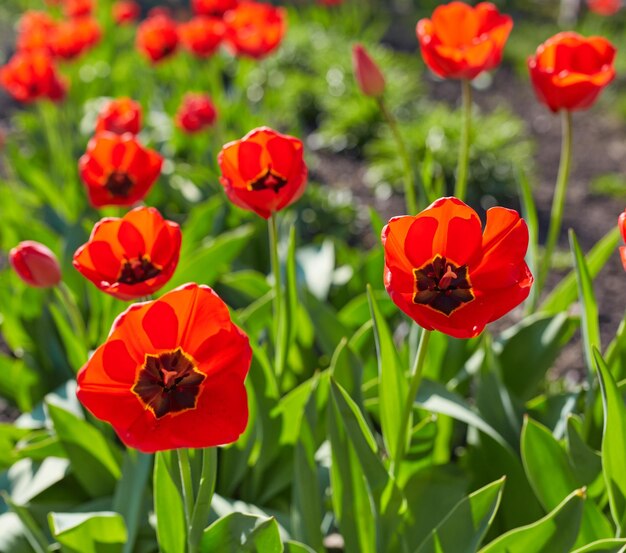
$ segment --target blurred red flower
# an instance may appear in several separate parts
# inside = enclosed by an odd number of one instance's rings
[[[247,395],[244,382],[250,366],[252,353],[247,335],[231,321],[228,308],[211,288],[194,284],[186,284],[153,301],[132,305],[116,319],[106,342],[97,349],[78,375],[78,399],[96,417],[110,423],[120,438],[127,446],[150,452],[187,447],[202,448],[235,442],[246,428],[248,420]]]
[[[375,97],[382,96],[385,89],[385,79],[379,67],[373,60],[365,48],[360,44],[353,46],[352,59],[353,71],[358,85],[362,93],[368,96]]]
[[[590,11],[594,12],[600,15],[607,16],[614,15],[621,9],[622,5],[622,0],[587,0],[587,5]]]
[[[240,0],[191,0],[192,11],[197,15],[222,16],[227,11],[236,7]]]
[[[418,22],[416,30],[423,58],[427,66],[435,73],[443,78],[462,79],[473,79],[482,72],[495,68],[501,62],[502,52],[513,25],[512,18],[499,12],[496,6],[488,2],[482,2],[473,7],[461,2],[456,1],[437,7],[434,11],[431,19],[423,19]]]
[[[61,279],[61,271],[58,260],[52,251],[44,245],[38,242],[29,240],[21,242],[9,251],[9,262],[21,280],[30,286],[44,288],[53,287],[60,283]]]
[[[48,13],[34,10],[27,10],[20,18],[17,24],[17,32],[16,47],[18,51],[49,50],[50,37],[57,25],[57,23]]]
[[[307,176],[307,167],[303,158],[303,145],[301,141],[291,136],[281,134],[267,127],[262,127],[254,130],[241,139],[225,144],[218,156],[218,162],[222,175],[220,180],[230,200],[236,205],[244,209],[250,210],[267,219],[272,214],[295,202],[304,193]]]
[[[132,205],[145,197],[160,174],[163,159],[156,151],[143,147],[133,134],[128,133],[120,135],[109,132],[101,132],[89,141],[86,153],[79,159],[79,171],[81,179],[85,183],[90,202],[95,208],[110,205]]]
[[[17,100],[23,102],[31,102],[38,99],[47,98],[54,101],[62,100],[66,92],[66,85],[59,75],[53,60],[49,54],[43,51],[35,51],[31,52],[17,52],[4,67],[0,68],[0,84]]]
[[[95,0],[62,0],[63,7],[63,11],[66,16],[70,18],[86,16],[90,15],[93,13],[95,6]]]
[[[133,0],[117,0],[112,7],[112,16],[114,21],[119,25],[129,24],[135,22],[139,18],[141,11],[140,5]]]
[[[186,49],[198,56],[204,57],[212,55],[218,48],[224,36],[225,28],[223,21],[217,18],[206,16],[196,16],[186,23],[181,24],[178,29],[181,42]]]
[[[142,111],[141,106],[138,102],[126,97],[123,97],[110,100],[99,113],[96,123],[96,133],[104,131],[109,131],[118,134],[130,133],[134,134],[138,134],[141,129]]]
[[[89,16],[84,16],[70,19],[60,22],[51,33],[50,38],[50,48],[53,54],[58,57],[69,60],[78,56],[95,45],[101,39],[101,30],[97,21],[93,18]]]
[[[284,9],[275,7],[269,4],[264,4],[247,1],[238,4],[236,8],[227,12],[224,16],[226,27],[225,41],[235,55],[243,55],[258,59],[263,58],[278,47],[286,31],[286,13]]]
[[[488,323],[498,319],[521,303],[529,294],[533,278],[524,260],[528,243],[528,231],[525,223],[515,211],[499,207],[489,209],[483,235],[479,218],[474,210],[459,200],[451,197],[439,199],[416,216],[404,216],[392,218],[382,231],[385,258],[384,281],[388,293],[396,305],[421,326],[429,330],[438,330],[456,338],[470,338],[478,335]]]
[[[626,244],[626,210],[621,213],[618,219],[618,227],[622,237],[622,239]],[[626,269],[626,246],[619,247],[620,257],[625,271]]]
[[[195,133],[213,125],[217,116],[217,111],[211,99],[208,95],[199,93],[187,93],[184,97],[176,115],[175,120],[178,127],[188,133]]]
[[[172,18],[164,14],[160,13],[150,17],[139,24],[137,29],[136,44],[140,52],[146,57],[153,62],[158,62],[172,55],[177,50],[179,39],[176,22]]]
[[[528,66],[533,86],[537,97],[553,112],[563,109],[572,111],[586,109],[592,106],[601,92],[615,78],[615,69],[613,65],[616,49],[609,41],[602,37],[583,37],[573,32],[563,32],[555,35],[539,46],[534,56],[528,58]]]
[[[160,289],[169,281],[175,270],[179,259],[181,240],[181,233],[178,224],[165,220],[154,207],[136,207],[121,218],[104,218],[95,225],[87,243],[78,248],[73,259],[74,267],[101,290],[121,300],[131,300],[151,295]]]

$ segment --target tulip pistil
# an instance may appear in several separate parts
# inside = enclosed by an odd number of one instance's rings
[[[276,193],[287,184],[287,180],[283,176],[272,170],[272,168],[268,167],[261,176],[257,178],[248,185],[249,190],[255,191],[270,190]]]
[[[146,256],[139,254],[137,258],[127,259],[122,266],[117,282],[131,285],[146,281],[159,275],[161,271],[161,269],[154,265]]]
[[[129,175],[125,172],[115,171],[109,175],[105,187],[114,197],[127,197],[133,186],[133,182]]]
[[[475,296],[471,288],[466,265],[458,266],[438,254],[433,260],[422,267],[413,271],[415,283],[415,290],[413,296],[413,303],[427,305],[433,309],[448,316],[464,304],[473,300]]]

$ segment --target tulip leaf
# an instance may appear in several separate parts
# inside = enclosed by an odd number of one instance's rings
[[[126,530],[122,516],[114,512],[62,513],[51,512],[48,517],[51,531],[56,540],[60,543],[65,553],[121,553],[127,538]]]
[[[618,530],[618,535],[622,535],[626,528],[626,470],[623,469],[626,465],[626,408],[619,389],[599,351],[594,350],[595,361],[601,390],[604,415],[604,423],[601,452],[604,478],[607,488],[611,513]]]
[[[572,303],[576,300],[577,294],[577,288],[576,271],[573,270],[554,288],[540,306],[538,311],[555,315],[560,312],[567,310]],[[612,255],[613,255],[619,241],[619,231],[617,227],[613,227],[600,241],[598,241],[585,257],[585,260],[590,277],[594,279]]]
[[[576,490],[566,498],[556,508],[541,519],[532,524],[511,530],[497,538],[481,549],[479,553],[530,553],[569,553],[576,540],[579,530],[582,516],[585,497],[582,490]]]
[[[535,274],[538,267],[538,253],[537,249],[539,229],[538,218],[535,201],[533,200],[532,188],[526,173],[522,168],[518,167],[517,176],[517,181],[519,185],[523,219],[527,222],[529,236],[527,258],[530,271]],[[528,300],[531,305],[535,305],[533,299],[535,293],[536,287],[532,286]]]
[[[15,515],[17,516],[23,527],[24,535],[32,549],[37,553],[47,553],[48,549],[48,541],[34,519],[28,508],[24,506],[16,504],[9,496],[6,492],[1,492],[4,501]]]
[[[439,525],[432,532],[416,551],[416,553],[475,553],[488,530],[498,509],[502,493],[502,488],[505,480],[504,477],[474,492],[459,502]]]
[[[156,523],[157,537],[161,553],[178,553],[185,551],[186,535],[186,525],[183,500],[180,491],[180,476],[177,461],[176,451],[163,451],[155,453],[154,478],[154,510],[156,517]]]
[[[0,515],[0,553],[33,553],[33,551],[38,553],[38,549],[32,547],[29,543],[26,533],[27,531],[17,514],[13,512],[7,512]],[[42,546],[45,543],[46,547],[43,551],[48,551],[46,542],[42,542]]]
[[[604,539],[593,542],[571,552],[573,553],[622,553],[624,548],[626,545],[626,539],[614,538],[609,539]]]
[[[281,553],[285,550],[281,541],[278,524],[274,518],[265,518],[258,516],[235,512],[219,519],[205,529],[200,546],[200,553],[243,553],[247,552]]]
[[[576,476],[569,462],[566,452],[548,429],[530,418],[526,418],[522,432],[521,445],[522,459],[527,476],[536,496],[547,511],[552,510],[569,494],[580,486],[580,482]],[[613,537],[613,531],[611,525],[594,502],[585,502],[580,532],[576,544],[580,546],[599,539]]]
[[[367,291],[371,315],[374,326],[374,332],[378,363],[380,410],[380,417],[384,442],[389,455],[394,459],[398,451],[398,439],[408,440],[408,436],[399,436],[398,430],[402,419],[404,406],[407,400],[408,387],[405,375],[406,371],[398,359],[397,352],[391,333],[381,313],[371,287],[368,284]]]
[[[284,543],[284,553],[315,553],[315,550],[306,545],[292,541],[288,541]],[[318,551],[322,551],[319,548]]]

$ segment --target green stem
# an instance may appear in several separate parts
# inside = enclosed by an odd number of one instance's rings
[[[186,448],[176,449],[177,453],[182,487],[182,492],[187,530],[188,553],[195,553],[195,551],[192,547],[189,538],[194,506],[194,498],[188,450]]]
[[[378,97],[377,100],[380,110],[391,130],[403,164],[404,176],[403,180],[404,184],[404,190],[407,212],[410,216],[418,213],[418,206],[415,193],[414,176],[408,151],[399,129],[398,124],[392,113],[387,107],[382,97]]]
[[[276,215],[273,211],[268,222],[271,263],[274,280],[274,321],[275,327],[274,338],[277,343],[279,339],[280,320],[282,304],[282,289],[280,265],[278,251],[278,237],[277,228]],[[278,357],[278,351],[276,347],[276,357]]]
[[[396,453],[393,459],[392,470],[392,474],[397,475],[403,459],[408,439],[409,430],[409,426],[413,409],[413,405],[421,382],[424,363],[426,356],[429,341],[432,331],[422,329],[420,340],[411,374],[409,392],[405,403],[399,428]]]
[[[558,173],[551,211],[550,223],[544,253],[537,277],[534,296],[535,306],[540,296],[551,266],[551,259],[557,244],[561,229],[563,213],[568,183],[571,169],[572,149],[572,137],[573,133],[571,112],[567,110],[561,111],[562,135],[560,163]]]
[[[211,447],[203,450],[202,470],[197,498],[194,506],[189,533],[189,551],[195,551],[198,549],[210,512],[211,503],[215,488],[217,473],[217,448]]]
[[[55,293],[64,307],[74,330],[81,341],[87,347],[87,335],[84,320],[73,295],[67,286],[64,282],[60,282],[54,289]]]
[[[463,201],[465,200],[467,188],[470,146],[470,140],[472,101],[472,95],[471,84],[468,79],[462,79],[462,98],[463,120],[459,154],[456,177],[455,197]]]

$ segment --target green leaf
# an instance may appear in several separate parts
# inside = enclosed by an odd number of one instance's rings
[[[84,365],[88,358],[88,353],[84,343],[82,343],[79,337],[69,323],[67,319],[56,304],[51,303],[48,306],[62,340],[71,367],[75,373]]]
[[[576,490],[571,494],[556,508],[543,518],[532,524],[509,531],[482,548],[479,553],[541,553],[569,553],[576,540],[579,531],[582,515],[585,496],[582,490]]]
[[[602,471],[602,459],[600,453],[588,445],[583,438],[582,422],[577,418],[573,416],[569,416],[567,421],[566,436],[568,453],[572,467],[580,484],[586,486],[588,495],[593,498],[600,497],[606,493]]]
[[[572,551],[572,553],[621,553],[623,548],[626,546],[626,539],[611,538],[613,539],[607,539],[599,540]]]
[[[551,367],[564,346],[569,342],[578,325],[578,320],[562,312],[557,315],[537,314],[526,318],[516,325],[503,332],[493,344],[493,348],[499,362],[502,380],[508,390],[522,400],[527,400],[534,396],[538,386],[543,380],[547,371]]]
[[[601,390],[604,415],[604,425],[602,441],[602,454],[603,472],[609,498],[611,513],[618,530],[617,535],[621,535],[626,529],[626,471],[623,467],[626,467],[626,408],[619,390],[604,360],[598,351],[594,350],[595,361]]]
[[[296,267],[295,226],[292,226],[290,230],[286,263],[285,270],[285,301],[280,313],[280,319],[278,329],[278,336],[276,340],[277,358],[276,374],[282,377],[287,361],[287,357],[294,340],[296,326],[295,321],[298,305]]]
[[[187,257],[182,259],[176,272],[170,283],[166,286],[166,290],[170,290],[182,284],[189,282],[196,282],[200,284],[212,285],[215,281],[237,257],[247,244],[255,233],[255,228],[251,225],[246,225],[231,231],[225,232],[216,238],[210,239],[195,250]]]
[[[383,437],[388,455],[394,458],[398,450],[399,429],[403,413],[403,409],[407,399],[408,387],[405,375],[405,370],[398,359],[397,352],[391,333],[381,313],[373,294],[371,286],[368,285],[367,290],[371,314],[374,326],[374,332],[378,362],[380,410],[380,417]],[[407,435],[400,438],[407,440]]]
[[[0,492],[3,499],[12,511],[19,519],[23,526],[24,531],[24,535],[35,553],[47,553],[48,549],[48,541],[31,514],[28,509],[24,506],[16,504],[9,496],[6,492]]]
[[[51,531],[56,540],[60,543],[65,553],[121,553],[123,546],[127,539],[126,529],[121,515],[114,512],[62,513],[51,512],[48,517]]]
[[[502,489],[505,479],[502,478],[472,493],[457,504],[448,515],[431,533],[418,549],[415,553],[475,553],[493,521],[499,505],[502,493]]]
[[[538,254],[537,249],[539,228],[537,211],[535,202],[533,198],[532,189],[526,173],[522,168],[518,167],[517,174],[517,181],[519,185],[523,217],[527,224],[529,233],[529,243],[527,256],[528,264],[532,274],[536,274]],[[533,305],[532,298],[535,288],[533,287],[528,301]]]
[[[531,419],[526,418],[522,432],[521,445],[522,458],[525,470],[535,494],[545,509],[549,511],[553,509],[569,494],[581,485],[572,468],[564,450],[548,429]],[[611,525],[594,502],[585,502],[581,527],[577,542],[579,546],[599,539],[613,537],[613,530]]]
[[[180,553],[185,551],[186,531],[186,526],[183,500],[180,493],[180,479],[176,451],[162,451],[155,454],[154,479],[154,507],[156,518],[157,537],[161,553]]]
[[[71,462],[72,469],[78,480],[85,490],[93,497],[98,497],[111,494],[115,486],[117,479],[121,476],[120,459],[120,454],[95,427],[73,414],[49,402],[47,406],[49,415],[59,440]]]
[[[593,358],[593,348],[600,349],[601,347],[597,303],[594,294],[592,280],[588,267],[575,235],[574,231],[570,229],[569,236],[571,249],[574,257],[575,265],[576,279],[578,287],[578,293],[582,306],[582,321],[581,330],[586,363],[590,376],[593,372],[594,365]]]
[[[204,532],[200,548],[201,553],[243,553],[247,552],[282,553],[284,549],[280,537],[278,524],[274,518],[267,518],[241,513],[233,513],[219,519],[208,527]]]
[[[284,545],[284,553],[315,553],[315,550],[306,545],[299,543],[291,541],[287,541]]]
[[[361,326],[369,320],[371,316],[369,304],[369,293],[364,293],[353,298],[339,311],[338,316],[341,322],[348,327],[353,328],[357,328]],[[389,297],[385,290],[372,290],[371,295],[375,300],[383,316],[387,317],[393,315],[397,309]]]
[[[567,311],[570,305],[576,300],[577,294],[577,289],[576,272],[573,270],[556,286],[540,306],[538,311],[555,315],[560,312]],[[619,241],[620,234],[617,226],[613,226],[611,230],[599,241],[592,248],[585,258],[590,277],[595,278],[607,261],[613,255]]]
[[[26,536],[26,530],[23,524],[17,515],[11,511],[0,515],[0,553],[33,553],[33,549],[30,545]]]

